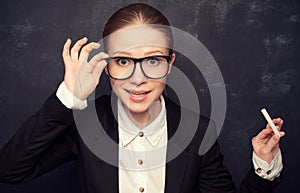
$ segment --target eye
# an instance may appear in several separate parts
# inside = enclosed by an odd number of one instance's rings
[[[154,65],[152,66],[159,65],[160,61],[158,58],[154,57],[149,57],[148,59],[147,57],[147,63],[150,65]]]
[[[125,58],[121,58],[117,59],[117,64],[121,66],[127,66],[129,64],[129,60]]]

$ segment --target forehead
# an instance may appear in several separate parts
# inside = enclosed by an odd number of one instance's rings
[[[142,48],[146,48],[145,51],[151,51],[151,48],[156,49],[160,48],[164,49],[168,48],[168,37],[166,37],[166,34],[159,30],[151,26],[145,25],[141,25],[137,26],[134,26],[126,28],[124,28],[113,33],[107,37],[108,49],[108,51],[110,55],[117,52],[124,52],[130,50],[134,50]]]

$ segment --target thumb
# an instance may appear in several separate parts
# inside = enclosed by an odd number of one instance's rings
[[[97,80],[97,83],[99,83],[99,80],[102,73],[107,64],[108,63],[104,60],[100,61],[102,62],[97,63],[94,69],[93,70],[92,74],[95,80]]]

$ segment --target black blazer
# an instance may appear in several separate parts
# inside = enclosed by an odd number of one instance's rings
[[[118,193],[118,168],[103,161],[93,154],[84,143],[79,135],[74,122],[74,116],[72,110],[66,108],[58,99],[54,93],[49,97],[40,110],[23,123],[21,127],[8,143],[1,148],[0,153],[0,180],[7,183],[19,183],[29,181],[57,167],[62,164],[75,159],[80,159],[85,187],[87,193]],[[209,120],[201,115],[197,130],[190,143],[176,158],[169,162],[166,166],[165,193],[230,193],[234,192],[253,193],[267,193],[272,192],[279,183],[279,178],[272,181],[265,180],[256,175],[252,166],[237,191],[230,174],[223,165],[223,157],[220,152],[218,141],[203,155],[198,155],[198,150],[206,130]],[[114,117],[111,105],[110,96],[103,96],[95,101],[95,105],[98,117],[107,135],[118,144],[118,124]],[[177,129],[180,122],[180,116],[184,119],[191,119],[196,118],[196,114],[181,108],[170,100],[166,98],[168,134],[169,139],[173,136]],[[118,148],[107,151],[113,151],[117,160],[118,156]],[[180,140],[185,140],[184,132],[182,137],[176,145],[180,146]],[[167,158],[170,153],[168,143]],[[190,129],[186,120],[186,129]],[[93,103],[86,109],[89,110]],[[114,107],[117,102],[113,102]]]

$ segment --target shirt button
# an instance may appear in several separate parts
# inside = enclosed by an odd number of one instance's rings
[[[267,175],[271,174],[271,170],[268,170],[267,173]]]
[[[143,164],[143,160],[139,159],[138,162],[139,165],[142,165]]]
[[[139,132],[138,136],[139,134],[139,137],[143,137],[144,135],[144,133],[143,132]]]
[[[139,190],[140,192],[144,192],[144,188],[142,187],[140,187]]]
[[[261,168],[257,168],[256,171],[257,173],[261,173],[262,169]]]

